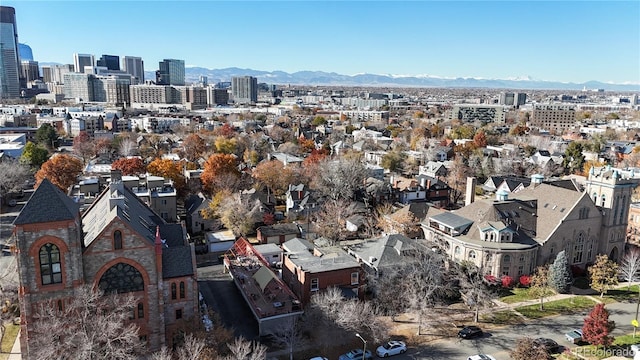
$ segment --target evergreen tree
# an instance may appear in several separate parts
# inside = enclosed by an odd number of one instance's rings
[[[551,266],[549,270],[549,286],[553,288],[556,292],[561,293],[569,293],[573,282],[573,278],[568,262],[565,251],[562,251],[558,253],[554,262]]]
[[[614,341],[613,337],[608,335],[615,329],[615,324],[613,321],[609,321],[609,314],[602,303],[596,305],[585,320],[582,330],[583,334],[582,339],[594,345],[601,346],[608,346]]]

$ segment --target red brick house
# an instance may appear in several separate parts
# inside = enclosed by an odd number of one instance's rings
[[[341,289],[345,297],[355,297],[363,299],[364,292],[362,289],[365,279],[363,270],[359,262],[339,247],[316,247],[307,241],[299,238],[286,241],[282,246],[285,252],[282,269],[282,279],[300,300],[305,305],[310,302],[311,296],[330,287],[336,287]]]

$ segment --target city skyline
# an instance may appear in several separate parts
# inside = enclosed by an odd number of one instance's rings
[[[529,77],[538,80],[581,83],[593,80],[619,84],[640,84],[640,3],[633,1],[605,2],[492,2],[480,1],[456,2],[416,1],[412,2],[366,1],[339,2],[265,1],[258,2],[242,1],[149,2],[143,1],[117,2],[69,2],[7,1],[2,5],[15,7],[19,41],[32,47],[35,61],[44,62],[73,63],[73,53],[93,54],[98,58],[103,54],[138,56],[144,60],[147,72],[157,69],[159,61],[168,58],[183,59],[188,67],[222,68],[235,67],[271,71],[324,71],[352,75],[360,73],[416,76],[427,75],[446,78],[467,77],[487,79],[508,79]],[[66,22],[64,26],[53,26],[38,13]],[[83,16],[77,16],[81,7]]]

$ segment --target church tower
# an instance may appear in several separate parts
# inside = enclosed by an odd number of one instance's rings
[[[74,296],[74,289],[83,284],[82,247],[82,228],[79,206],[48,180],[44,178],[14,222],[16,242],[16,253],[20,286],[19,290],[21,318],[21,343],[23,356],[29,359],[29,335],[32,330],[32,322],[38,306],[47,303],[62,309]]]
[[[597,207],[601,210],[602,218],[602,222],[600,234],[600,248],[597,249],[598,253],[607,254],[613,261],[619,261],[624,250],[628,221],[628,213],[630,206],[633,191],[640,181],[640,173],[636,173],[634,169],[618,169],[608,166],[599,168],[591,168],[589,174],[586,184],[585,190]]]

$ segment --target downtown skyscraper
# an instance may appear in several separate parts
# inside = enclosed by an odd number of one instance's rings
[[[19,76],[21,68],[18,47],[18,37],[15,12],[13,7],[0,6],[0,99],[17,98],[20,96],[20,87]]]
[[[165,59],[159,63],[159,69],[156,73],[156,85],[166,85],[185,86],[185,64],[184,60],[169,59]]]

